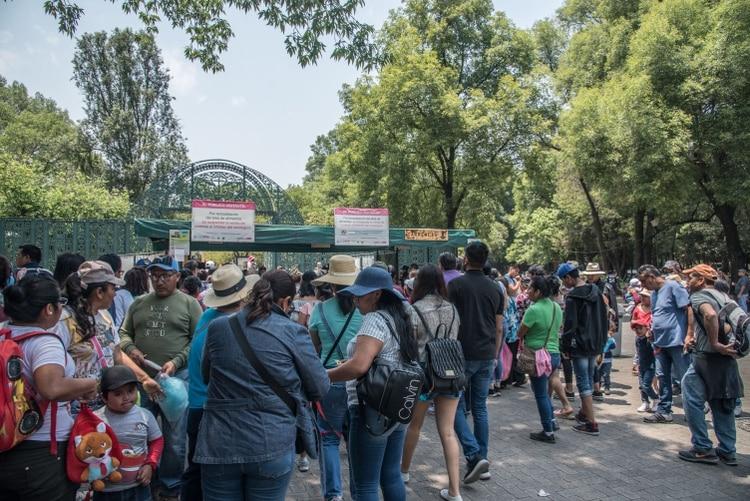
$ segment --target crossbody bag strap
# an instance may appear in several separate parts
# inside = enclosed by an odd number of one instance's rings
[[[547,344],[551,335],[552,329],[555,323],[556,316],[556,312],[557,310],[554,303],[552,303],[553,313],[551,323],[543,346],[546,350]]]
[[[353,309],[349,314],[342,329],[336,338],[333,345],[325,359],[323,363],[324,367],[325,367],[331,357],[334,350],[338,351],[341,358],[345,358],[339,347],[340,342],[350,323],[354,314],[355,310]],[[332,335],[332,332],[329,326],[329,331]],[[321,308],[321,314],[322,312],[322,306]],[[327,321],[325,325],[328,325]]]
[[[287,406],[294,415],[297,416],[297,403],[287,390],[281,387],[258,358],[251,346],[244,333],[239,322],[237,315],[232,315],[229,319],[230,326],[234,334],[236,340],[247,359],[262,379]]]
[[[101,344],[97,338],[96,339],[96,334],[90,338],[91,343],[97,355],[100,364],[103,369],[108,367],[104,353]]]

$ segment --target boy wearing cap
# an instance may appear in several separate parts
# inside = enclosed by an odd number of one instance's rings
[[[720,328],[718,313],[731,299],[714,288],[719,273],[709,265],[701,264],[685,271],[688,281],[688,287],[691,293],[690,300],[694,315],[690,330],[693,334],[686,339],[686,346],[693,349],[693,362],[686,372],[682,380],[684,411],[691,433],[692,449],[679,451],[679,458],[691,462],[714,464],[720,460],[730,466],[736,466],[736,436],[734,410],[736,399],[743,396],[743,387],[737,364],[735,349],[720,342]],[[719,444],[715,450],[707,432],[704,409],[706,401],[711,408],[714,429]]]
[[[123,476],[122,482],[112,484],[107,481],[104,492],[94,492],[94,501],[149,501],[151,497],[149,485],[153,474],[158,465],[164,444],[161,431],[152,413],[136,405],[137,391],[137,378],[130,368],[123,366],[115,366],[102,370],[101,390],[106,405],[94,413],[112,428],[122,448],[124,457],[119,469]]]

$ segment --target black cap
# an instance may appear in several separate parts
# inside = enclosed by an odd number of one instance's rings
[[[111,391],[131,383],[137,383],[137,378],[134,372],[129,367],[122,365],[115,365],[115,366],[102,369],[101,390],[102,392]]]

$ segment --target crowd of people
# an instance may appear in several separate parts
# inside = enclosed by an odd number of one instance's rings
[[[461,501],[461,486],[492,478],[487,399],[529,384],[539,414],[539,428],[528,439],[553,445],[563,420],[571,420],[573,430],[592,437],[601,434],[594,403],[610,393],[612,361],[620,319],[617,288],[596,263],[563,262],[553,271],[536,265],[524,270],[512,265],[504,276],[490,266],[488,246],[478,240],[466,246],[462,259],[444,252],[435,264],[414,265],[399,271],[379,261],[359,271],[352,256],[338,255],[304,273],[188,261],[182,268],[169,256],[140,261],[125,273],[119,256],[108,254],[91,261],[77,254],[61,254],[53,271],[43,268],[41,250],[30,244],[19,248],[14,270],[7,258],[0,257],[2,342],[15,341],[22,351],[22,373],[41,405],[44,420],[28,437],[0,453],[0,498],[14,500],[72,500],[83,488],[66,474],[66,454],[76,418],[87,407],[103,420],[137,459],[134,476],[126,481],[107,483],[93,494],[94,500],[283,500],[295,468],[304,474],[315,459],[320,465],[321,498],[330,501],[345,498],[340,449],[345,443],[349,472],[349,495],[356,500],[404,501],[423,422],[429,414],[435,417],[449,483],[438,495],[448,501]],[[623,297],[636,338],[633,372],[638,378],[645,423],[673,423],[672,401],[680,394],[693,441],[679,456],[684,461],[736,465],[735,420],[743,390],[734,347],[724,340],[718,313],[732,300],[729,285],[716,269],[704,263],[682,271],[676,262],[661,267],[642,265]],[[369,403],[359,381],[395,368],[426,373],[407,389],[419,392],[404,403],[407,417],[393,421]],[[462,387],[439,390],[429,376],[435,340],[458,340],[461,353]],[[175,418],[160,407],[166,376],[183,380],[188,389],[187,410]],[[733,291],[739,306],[747,311],[748,277],[743,269]],[[712,412],[717,446],[708,438],[705,413]]]

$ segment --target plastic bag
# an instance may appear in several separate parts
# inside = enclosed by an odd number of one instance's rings
[[[158,399],[158,403],[165,418],[170,422],[174,423],[178,421],[183,417],[188,406],[188,396],[187,387],[184,381],[176,377],[161,375],[158,380],[160,386],[163,392],[163,397]]]
[[[503,381],[507,380],[510,374],[513,362],[513,356],[512,352],[508,346],[507,343],[503,343],[501,354],[501,365],[502,369],[501,380]]]

